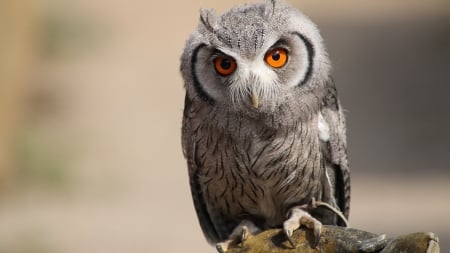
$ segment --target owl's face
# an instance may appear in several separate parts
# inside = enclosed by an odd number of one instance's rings
[[[257,112],[274,113],[280,105],[291,103],[297,104],[302,102],[302,97],[306,100],[316,88],[321,86],[322,82],[328,79],[329,73],[329,63],[319,32],[313,23],[293,7],[273,1],[263,4],[247,5],[232,9],[218,18],[211,10],[202,11],[198,29],[191,36],[187,43],[182,59],[181,70],[186,83],[187,93],[192,98],[198,98],[206,102],[210,106],[217,106],[245,112]]]

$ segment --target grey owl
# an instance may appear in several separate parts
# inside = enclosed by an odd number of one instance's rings
[[[225,252],[231,246],[262,230],[281,227],[292,245],[291,233],[302,225],[313,230],[317,242],[319,238],[322,224],[346,226],[346,219],[349,213],[350,191],[350,178],[346,152],[345,120],[330,72],[330,62],[320,34],[314,23],[299,11],[288,4],[274,0],[270,2],[239,6],[218,17],[212,10],[202,10],[199,25],[187,41],[181,59],[181,71],[186,91],[182,130],[182,141],[183,153],[187,160],[192,196],[200,224],[208,242],[215,244],[219,252]]]

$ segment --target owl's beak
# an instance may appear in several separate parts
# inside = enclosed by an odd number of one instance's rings
[[[259,96],[255,90],[253,90],[251,94],[251,99],[253,107],[257,109],[259,106]]]

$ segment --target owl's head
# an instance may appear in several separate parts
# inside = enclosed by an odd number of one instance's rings
[[[329,77],[330,67],[328,57],[318,30],[310,20],[295,8],[284,3],[273,0],[265,3],[245,5],[231,9],[219,17],[211,10],[201,10],[200,23],[196,31],[192,33],[186,44],[181,63],[181,69],[188,95],[191,99],[204,102],[208,106],[214,106],[234,110],[252,112],[276,113],[278,107],[286,103],[299,105],[311,98]]]

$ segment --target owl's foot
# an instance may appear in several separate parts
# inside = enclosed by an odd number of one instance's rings
[[[251,222],[247,220],[244,220],[237,226],[229,236],[227,240],[216,244],[216,248],[219,253],[225,253],[230,247],[235,246],[240,243],[242,243],[251,236],[259,232],[260,230],[258,227]]]
[[[313,248],[316,248],[319,242],[321,232],[322,224],[316,219],[309,214],[305,209],[307,209],[307,206],[297,206],[290,209],[288,216],[289,217],[283,224],[283,230],[288,240],[293,248],[295,248],[296,244],[291,237],[294,231],[298,229],[302,225],[308,228],[313,230],[314,234],[314,239]]]

